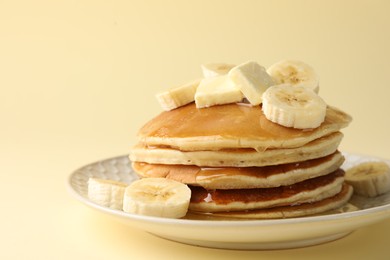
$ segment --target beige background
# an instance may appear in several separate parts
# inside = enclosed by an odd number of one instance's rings
[[[303,249],[261,252],[230,251],[199,248],[166,241],[113,221],[107,216],[86,207],[69,196],[66,189],[66,178],[76,168],[97,160],[128,153],[138,128],[161,110],[154,97],[157,92],[200,76],[200,64],[219,61],[234,63],[255,60],[266,67],[279,60],[286,58],[300,59],[312,65],[321,77],[320,94],[327,102],[349,112],[355,119],[346,131],[341,149],[345,151],[389,158],[389,112],[390,26],[390,1],[280,1],[217,1],[213,0],[183,1],[6,1],[0,2],[0,201],[0,259],[237,259],[330,259],[386,259],[390,254],[388,247],[390,220],[362,229],[343,239],[332,243]]]

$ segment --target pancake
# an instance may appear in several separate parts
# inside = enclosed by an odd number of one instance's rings
[[[318,138],[337,132],[348,125],[352,119],[349,115],[333,107],[328,106],[325,120],[318,128],[303,130],[285,127],[271,122],[264,115],[260,106],[253,107],[244,105],[232,104],[213,106],[206,109],[197,109],[193,103],[187,105],[171,111],[167,111],[163,112],[148,122],[139,130],[138,135],[139,140],[147,146],[168,146],[183,151],[210,150],[218,150],[226,148],[250,148],[262,151],[266,149],[278,148],[291,148],[300,147]]]
[[[349,185],[343,184],[342,190],[334,196],[312,203],[305,203],[298,205],[277,207],[265,209],[260,209],[244,211],[218,212],[213,213],[189,212],[186,218],[197,219],[220,220],[249,219],[277,219],[298,217],[302,217],[317,214],[326,213],[344,206],[350,199],[353,193],[353,188]]]
[[[307,180],[291,185],[272,188],[256,189],[243,189],[221,190],[207,190],[201,187],[191,186],[191,199],[189,209],[193,211],[207,212],[238,211],[249,210],[299,204],[319,201],[335,195],[341,191],[344,180],[344,170],[338,169],[333,173]]]
[[[317,159],[274,166],[254,167],[220,167],[216,168],[208,167],[201,167],[193,165],[175,165],[153,164],[134,162],[132,166],[136,173],[142,178],[151,177],[156,177],[172,179],[193,186],[200,186],[206,189],[241,189],[266,188],[290,185],[308,179],[328,174],[334,171],[340,167],[345,159],[339,151],[330,155]]]
[[[294,148],[274,149],[269,149],[259,152],[253,149],[244,148],[238,149],[228,149],[216,151],[182,151],[165,147],[148,147],[139,142],[131,151],[129,157],[132,162],[144,162],[154,164],[175,164],[219,167],[223,166],[228,167],[239,167],[262,166],[275,165],[303,161],[323,157],[335,152],[342,139],[343,135],[340,131],[326,136],[322,137],[311,142],[301,147]]]
[[[217,105],[198,110],[193,102],[173,110],[163,112],[145,124],[138,132],[139,142],[131,150],[129,156],[134,170],[141,178],[158,177],[176,180],[189,186],[192,190],[189,212],[206,214],[230,218],[282,218],[314,214],[338,207],[346,203],[352,194],[352,188],[344,183],[344,171],[339,168],[345,159],[337,149],[344,135],[339,131],[348,125],[353,118],[339,109],[327,106],[325,121],[319,127],[312,129],[296,129],[273,123],[264,116],[261,106],[251,106],[240,104]]]

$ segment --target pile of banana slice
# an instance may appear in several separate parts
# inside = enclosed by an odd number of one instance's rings
[[[157,99],[164,110],[168,111],[195,101],[197,108],[206,108],[211,106],[232,103],[238,103],[244,100],[253,106],[262,105],[263,111],[266,117],[271,121],[287,127],[292,127],[300,129],[316,128],[324,121],[326,112],[326,104],[322,98],[318,96],[319,86],[319,79],[313,68],[307,64],[303,62],[295,60],[283,60],[269,67],[267,70],[256,62],[250,61],[236,66],[231,64],[221,63],[214,63],[202,65],[203,78],[171,89],[156,95]]]

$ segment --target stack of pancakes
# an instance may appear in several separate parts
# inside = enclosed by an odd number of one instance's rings
[[[328,106],[325,121],[317,128],[304,130],[285,127],[271,122],[264,115],[260,106],[249,106],[245,104],[231,104],[214,106],[200,110],[192,103],[173,110],[163,112],[143,126],[138,133],[139,143],[131,150],[130,159],[133,163],[133,168],[140,177],[160,177],[172,179],[187,184],[192,190],[189,212],[225,217],[242,218],[277,218],[302,216],[319,213],[340,207],[348,201],[352,194],[352,188],[344,183],[344,172],[339,168],[345,159],[337,149],[344,135],[339,131],[350,123],[351,117],[338,109]]]

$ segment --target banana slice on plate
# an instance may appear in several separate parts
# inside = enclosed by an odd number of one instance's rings
[[[275,123],[288,127],[292,127],[300,129],[316,128],[324,121],[326,114],[326,108],[327,106],[324,100],[313,91],[304,87],[299,87],[288,84],[282,84],[269,87],[264,93],[262,98],[263,102],[262,109],[267,119]]]
[[[345,178],[346,182],[353,186],[354,190],[356,193],[364,196],[373,197],[383,194],[390,191],[390,168],[388,164],[384,162],[377,161],[373,162],[367,162],[359,164],[346,170],[345,174]]]
[[[109,207],[115,209],[122,210],[123,204],[123,198],[125,190],[128,184],[121,182],[96,178],[89,178],[88,183],[88,198],[92,201],[102,206]]]
[[[205,64],[201,65],[201,67],[204,78],[210,78],[227,74],[235,65],[230,64],[226,63],[208,63],[210,64]]]
[[[317,93],[319,92],[319,78],[313,68],[307,64],[303,62],[295,60],[284,60],[274,64],[267,69],[268,74],[272,77],[277,84],[281,84],[288,83],[294,86],[298,86],[307,88],[312,90]]]
[[[195,93],[201,80],[199,79],[198,79],[182,85],[171,89],[167,91],[160,93],[157,94],[156,97],[161,106],[164,110],[169,111],[192,102],[193,102],[195,97]]]
[[[124,197],[123,208],[125,212],[144,215],[171,218],[180,218],[186,215],[188,209],[191,196],[191,190],[184,184],[173,180],[162,178],[145,178],[143,179],[137,180],[130,184],[126,189]]]

